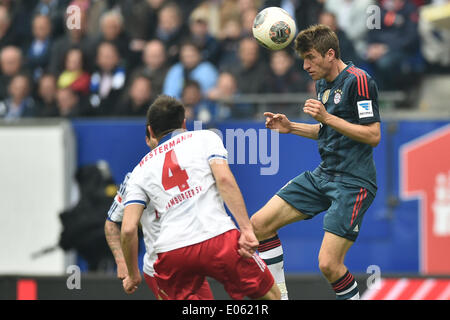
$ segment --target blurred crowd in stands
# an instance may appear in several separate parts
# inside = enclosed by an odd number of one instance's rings
[[[295,18],[299,31],[315,23],[327,24],[338,33],[343,61],[352,61],[376,78],[380,90],[409,90],[426,73],[449,72],[450,61],[449,32],[421,25],[419,10],[422,5],[443,1],[406,0],[191,0],[0,0],[0,118],[11,120],[24,117],[107,117],[144,116],[153,98],[162,93],[180,98],[186,106],[188,118],[206,121],[255,117],[255,110],[252,104],[232,104],[232,98],[239,95],[265,93],[309,93],[314,97],[314,85],[302,68],[302,61],[294,55],[292,45],[285,50],[272,52],[259,46],[252,37],[253,18],[264,7],[281,6]],[[372,5],[379,6],[379,20],[368,8]],[[368,22],[371,18],[375,24],[379,22],[378,28],[368,28]],[[79,10],[71,11],[66,8],[76,5]]]

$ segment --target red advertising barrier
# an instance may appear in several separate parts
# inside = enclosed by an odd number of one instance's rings
[[[426,279],[410,278],[395,278],[391,279],[381,279],[378,287],[369,287],[360,298],[363,300],[450,300],[450,279],[436,279],[430,278]]]
[[[425,274],[450,274],[450,124],[411,141],[401,147],[400,152],[400,195],[404,200],[419,199],[419,245],[420,273]]]

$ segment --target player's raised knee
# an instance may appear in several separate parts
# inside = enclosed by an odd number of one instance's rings
[[[268,231],[264,223],[261,218],[258,214],[254,214],[250,219],[253,229],[254,232],[258,240],[263,240],[268,237],[267,236]]]

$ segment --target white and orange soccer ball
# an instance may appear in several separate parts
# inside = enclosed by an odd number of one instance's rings
[[[284,9],[277,7],[268,7],[259,12],[255,18],[252,29],[254,38],[264,47],[271,50],[279,50],[284,48],[290,44],[295,37],[296,29],[296,25],[294,20]]]

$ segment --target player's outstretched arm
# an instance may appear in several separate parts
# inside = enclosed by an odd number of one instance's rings
[[[123,254],[121,246],[121,232],[120,228],[118,224],[110,220],[106,220],[104,228],[106,240],[115,260],[117,267],[117,278],[122,279],[126,277],[128,273],[127,268]]]
[[[277,130],[281,133],[291,133],[300,136],[316,140],[318,139],[318,135],[320,128],[320,124],[314,124],[298,123],[290,121],[284,114],[276,114],[269,112],[265,112],[264,115],[267,118],[265,123],[266,127],[272,130]]]
[[[252,226],[250,221],[248,215],[243,197],[235,179],[230,169],[226,160],[218,159],[210,160],[210,166],[217,185],[218,190],[221,196],[236,220],[241,232],[241,236],[239,242],[240,247],[239,254],[244,257],[251,257],[255,252],[259,244],[258,240],[254,234]]]
[[[123,286],[126,293],[130,294],[134,292],[141,281],[141,277],[138,265],[138,230],[139,222],[143,212],[144,207],[140,204],[131,204],[125,207],[125,208],[121,231],[121,244],[128,271],[128,275],[123,280]]]

